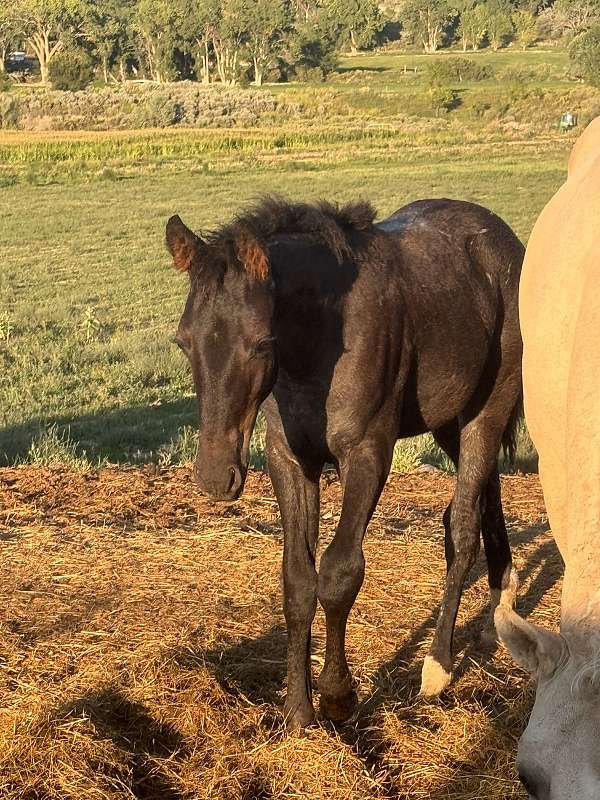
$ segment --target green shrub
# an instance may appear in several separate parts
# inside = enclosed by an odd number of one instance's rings
[[[94,80],[94,65],[92,59],[85,51],[78,49],[72,49],[61,52],[50,61],[49,71],[50,79],[53,87],[58,90],[75,91],[84,89]]]
[[[587,31],[575,37],[569,47],[569,56],[578,74],[587,82],[596,87],[600,87],[600,23],[596,23]]]
[[[18,182],[18,177],[16,173],[12,172],[0,172],[0,188],[7,188],[16,185]],[[2,338],[1,333],[1,318],[0,321],[0,339]]]
[[[460,99],[457,92],[453,89],[442,85],[431,85],[428,90],[428,96],[430,101],[431,107],[434,111],[437,117],[452,110],[460,104]]]
[[[539,64],[532,66],[509,66],[499,72],[497,76],[499,82],[504,83],[518,82],[523,83],[535,84],[540,82],[563,77],[552,70],[551,65]]]
[[[205,86],[191,82],[181,81],[176,83],[159,85],[145,84],[129,84],[75,92],[46,90],[22,94],[14,92],[0,94],[0,127],[30,130],[96,130],[146,128],[152,127],[163,128],[179,124],[197,127],[227,127],[256,125],[263,116],[272,114],[278,107],[278,100],[269,91],[243,90],[239,87]]]
[[[488,65],[479,63],[473,59],[461,57],[443,57],[430,61],[425,68],[425,76],[427,81],[432,84],[440,84],[467,81],[481,81],[490,79],[494,74],[493,69]]]
[[[285,55],[288,77],[309,81],[323,80],[336,69],[338,61],[336,42],[327,30],[319,30],[318,24],[317,27],[305,27],[297,31],[290,44],[289,50]]]

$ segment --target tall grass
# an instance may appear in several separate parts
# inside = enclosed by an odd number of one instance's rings
[[[242,153],[258,151],[276,151],[307,148],[319,145],[344,145],[354,143],[372,143],[379,144],[398,140],[398,132],[382,126],[374,128],[327,128],[314,130],[284,129],[238,131],[231,133],[216,130],[115,134],[108,137],[103,133],[46,135],[24,134],[17,136],[0,133],[0,163],[15,164],[38,162],[84,161],[104,162],[115,160],[134,161],[138,159],[154,159]]]

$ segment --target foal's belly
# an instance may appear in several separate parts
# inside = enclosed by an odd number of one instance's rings
[[[407,384],[401,404],[400,423],[398,438],[404,438],[422,434],[442,427],[454,419],[466,409],[477,388],[477,376],[460,373],[442,373],[436,386],[422,391],[417,390],[417,382],[412,380]]]

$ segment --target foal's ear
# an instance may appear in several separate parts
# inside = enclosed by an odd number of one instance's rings
[[[494,618],[496,629],[500,639],[507,648],[517,664],[537,677],[550,677],[560,665],[568,656],[568,649],[565,639],[560,635],[533,624],[523,619],[509,607],[500,605],[496,610]]]
[[[202,240],[187,227],[177,214],[168,220],[166,227],[166,245],[168,250],[173,258],[174,267],[179,271],[184,272],[189,270],[202,245]]]
[[[246,272],[252,277],[260,281],[265,281],[269,277],[270,271],[268,256],[264,246],[253,237],[243,237],[236,240],[236,255],[238,259],[243,265]]]

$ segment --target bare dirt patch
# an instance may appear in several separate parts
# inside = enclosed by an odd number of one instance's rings
[[[107,469],[87,474],[34,468],[0,469],[0,796],[4,800],[147,800],[309,798],[369,798],[500,799],[522,797],[513,771],[514,751],[532,700],[532,686],[503,651],[486,649],[477,639],[488,610],[484,560],[479,559],[461,607],[456,640],[456,679],[441,701],[425,702],[417,697],[421,659],[432,632],[444,575],[441,514],[452,492],[453,479],[443,474],[393,476],[384,493],[366,539],[367,578],[349,622],[348,648],[362,704],[357,719],[336,729],[326,722],[300,734],[286,734],[281,723],[286,637],[280,597],[281,524],[267,476],[251,474],[243,500],[229,506],[214,505],[195,493],[185,468],[152,473],[138,469]],[[517,566],[523,579],[519,611],[551,627],[557,626],[561,562],[547,528],[538,478],[518,476],[503,478],[505,504]],[[327,478],[323,482],[322,542],[331,536],[339,512],[340,484]],[[316,675],[324,656],[323,617],[317,613],[312,657]]]

